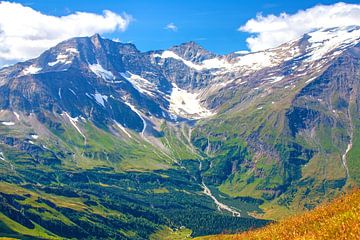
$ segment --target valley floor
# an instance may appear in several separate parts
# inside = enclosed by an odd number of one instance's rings
[[[360,239],[360,190],[357,190],[352,193],[338,198],[332,202],[321,205],[312,211],[307,212],[267,226],[256,230],[234,235],[219,235],[197,238],[197,240],[228,240],[232,239],[236,240],[240,240],[244,239],[249,240],[268,240],[272,239],[281,240],[302,239],[310,240],[345,240]]]

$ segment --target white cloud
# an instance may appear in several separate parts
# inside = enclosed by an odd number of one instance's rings
[[[272,15],[264,16],[260,14],[254,19],[250,19],[247,23],[239,28],[239,31],[247,32],[253,34],[255,34],[247,39],[248,47],[253,51],[257,51],[275,47],[281,44],[298,38],[304,34],[316,29],[326,28],[355,25],[360,25],[360,4],[354,4],[339,3],[332,5],[320,5],[304,10],[299,11],[292,15],[282,13],[278,16]]]
[[[77,12],[73,14],[58,17],[54,16],[46,15],[29,7],[17,3],[5,2],[0,2],[0,66],[35,57],[45,50],[55,45],[61,41],[74,37],[81,36],[88,36],[97,33],[106,33],[118,31],[125,31],[132,18],[126,14],[119,15],[113,12],[105,10],[102,15],[98,14],[83,12]]]
[[[178,30],[177,26],[173,23],[170,23],[166,25],[165,28],[165,29],[176,32]]]

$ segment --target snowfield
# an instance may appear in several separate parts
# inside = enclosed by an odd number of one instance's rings
[[[191,93],[185,90],[181,89],[174,83],[173,82],[173,87],[172,92],[170,96],[170,105],[169,110],[173,113],[180,116],[194,119],[198,119],[212,116],[214,113],[202,106],[198,97],[198,94],[194,93]]]
[[[89,67],[92,72],[97,76],[100,78],[107,80],[114,80],[115,78],[115,77],[112,72],[105,69],[98,63],[94,64],[90,64]]]
[[[41,71],[42,69],[41,67],[33,66],[35,65],[30,65],[30,66],[26,68],[22,71],[24,75],[30,75],[35,74]]]

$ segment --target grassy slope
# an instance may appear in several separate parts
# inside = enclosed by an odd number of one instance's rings
[[[67,209],[73,211],[72,215],[79,214],[79,218],[75,221],[81,220],[88,221],[94,226],[98,224],[93,217],[97,216],[112,221],[116,220],[123,223],[125,229],[127,223],[134,220],[130,215],[127,215],[116,210],[108,208],[98,203],[91,205],[87,204],[86,199],[78,197],[67,197],[36,191],[32,191],[16,185],[3,182],[0,182],[1,193],[10,195],[15,197],[19,196],[25,199],[15,201],[23,208],[30,208],[29,212],[42,218],[41,224],[50,223],[58,224],[60,230],[62,224],[62,226],[76,227],[76,224],[66,216],[58,209]],[[29,228],[0,212],[0,236],[13,237],[20,239],[32,238],[51,239],[62,239],[64,238],[53,233],[46,228],[32,221],[36,227],[32,228]],[[120,231],[125,235],[130,234],[123,229],[113,230]],[[98,201],[95,197],[92,197],[93,202]],[[133,236],[135,237],[139,237],[134,231]],[[40,200],[44,200],[48,202],[40,202]],[[27,215],[29,214],[24,214],[25,219]]]
[[[119,172],[128,171],[148,171],[175,168],[174,162],[183,160],[196,159],[199,157],[190,146],[189,142],[182,131],[176,129],[172,126],[164,127],[164,135],[159,139],[167,150],[153,145],[151,138],[143,137],[129,129],[127,130],[131,137],[123,133],[119,128],[114,125],[107,129],[103,129],[96,126],[92,122],[80,120],[76,122],[77,127],[81,130],[82,134],[70,123],[68,119],[49,114],[48,118],[55,123],[61,124],[59,128],[54,128],[44,125],[37,121],[32,120],[30,124],[26,124],[26,121],[30,122],[29,118],[24,118],[24,121],[18,122],[12,127],[4,126],[0,125],[0,135],[3,136],[15,137],[23,141],[29,138],[31,133],[38,133],[40,139],[30,139],[35,145],[44,146],[56,153],[60,151],[74,153],[71,155],[66,155],[62,162],[68,169],[92,169],[98,167],[110,167]],[[38,131],[45,129],[47,131]],[[83,135],[87,136],[85,140]]]
[[[165,134],[164,138],[168,138],[167,142],[173,146],[169,155],[154,147],[151,143],[128,130],[131,134],[132,138],[122,137],[118,134],[99,128],[88,122],[78,121],[77,124],[82,133],[86,134],[87,141],[84,141],[84,137],[68,122],[58,118],[53,118],[62,123],[62,130],[51,129],[46,133],[33,130],[41,125],[38,121],[33,125],[27,125],[20,121],[12,128],[0,126],[0,135],[13,136],[25,142],[32,132],[40,133],[39,139],[32,139],[33,144],[39,146],[46,146],[46,149],[51,149],[54,153],[63,152],[70,152],[74,153],[61,158],[61,168],[71,172],[91,171],[97,167],[108,167],[113,168],[115,172],[122,173],[127,171],[144,172],[177,168],[173,163],[172,155],[178,160],[195,158],[195,156],[185,144],[180,145],[173,136]],[[2,194],[25,197],[24,201],[18,201],[18,204],[27,206],[34,215],[39,216],[46,222],[50,222],[58,224],[64,224],[70,227],[76,227],[74,223],[66,216],[56,209],[57,207],[68,208],[79,214],[83,211],[106,218],[110,216],[120,219],[124,217],[123,213],[108,209],[100,204],[96,207],[86,205],[83,199],[68,198],[54,194],[47,194],[43,192],[37,192],[26,190],[18,185],[6,183],[0,180],[0,189]],[[11,182],[15,178],[22,179],[24,185],[26,180],[23,179],[24,172],[19,173],[24,169],[28,169],[33,160],[31,156],[24,152],[1,143],[0,148],[6,160],[0,162],[0,172],[4,178]],[[59,237],[36,223],[34,229],[28,228],[11,219],[0,211],[0,237],[5,236],[19,238],[25,238],[25,236],[46,238]],[[51,166],[45,166],[38,164],[34,173],[42,171],[51,175],[54,170]],[[168,193],[168,189],[161,185],[153,190],[147,188],[145,192],[152,192],[159,195]],[[56,205],[55,209],[46,204],[36,202],[40,197]],[[58,183],[69,188],[73,188],[60,180]],[[9,171],[9,167],[13,165],[15,170]],[[55,181],[47,184],[56,185]],[[121,232],[125,235],[132,235],[125,232]],[[123,220],[127,223],[131,220]]]
[[[236,159],[240,163],[236,172],[229,172],[227,176],[222,175],[222,181],[216,183],[220,191],[232,197],[240,197],[249,196],[273,201],[266,202],[262,210],[273,213],[262,216],[267,219],[278,219],[285,214],[292,214],[307,208],[312,208],[327,198],[331,198],[340,191],[339,187],[346,177],[344,168],[341,162],[341,156],[348,143],[344,140],[347,133],[345,128],[332,129],[332,126],[322,125],[316,128],[315,134],[309,131],[302,133],[295,138],[291,137],[289,131],[285,114],[291,108],[293,99],[306,84],[306,77],[294,87],[281,91],[275,91],[268,95],[258,96],[248,103],[244,104],[229,103],[230,106],[236,106],[230,111],[219,115],[213,119],[200,124],[194,131],[193,141],[196,146],[204,149],[207,142],[212,146],[210,154],[222,157],[221,162],[228,158],[231,165]],[[314,150],[314,156],[310,159],[306,159],[303,155],[298,158],[304,161],[292,170],[288,167],[283,168],[282,162],[288,161],[290,155],[297,150],[290,144],[297,144],[305,149]],[[274,157],[264,154],[260,151],[254,152],[247,142],[243,141],[251,137],[256,141],[265,143],[280,155],[280,161]],[[349,161],[350,175],[356,176],[358,171],[358,148],[354,147],[349,154]],[[286,184],[289,180],[293,181],[293,187],[286,192],[280,204],[269,189],[276,189]],[[249,153],[245,156],[234,156],[227,154],[238,146]],[[327,116],[334,116],[326,107],[314,103],[313,108]],[[216,158],[213,162],[213,168],[208,171],[209,175],[214,175],[214,169],[220,169],[224,173],[222,166],[216,164]],[[340,114],[339,121],[344,120],[345,116]],[[354,146],[357,146],[357,139],[355,135]],[[232,101],[237,101],[234,97]],[[287,169],[285,174],[283,169]]]
[[[172,229],[166,227],[160,231],[150,236],[150,240],[160,240],[158,239],[165,240],[182,240],[191,239],[190,234],[191,236],[191,230],[185,228],[181,228],[176,230],[172,230]]]
[[[291,217],[287,219],[260,229],[235,235],[221,235],[197,238],[200,240],[213,240],[217,239],[221,240],[240,239],[252,240],[253,239],[260,240],[275,239],[280,240],[303,239],[326,240],[335,239],[339,240],[344,239],[357,239],[360,235],[360,190],[357,190],[352,193],[338,198],[331,203],[323,204],[311,211]]]
[[[2,226],[0,226],[1,231],[0,235],[0,239],[11,239],[9,238],[2,238],[2,235],[15,237],[13,238],[16,239],[25,239],[34,237],[38,238],[49,239],[61,239],[61,238],[50,233],[47,230],[36,224],[35,223],[35,228],[31,229],[24,226],[16,222],[4,215],[4,214],[0,213],[0,222]]]
[[[166,150],[152,144],[151,138],[143,138],[129,130],[126,130],[131,133],[132,138],[125,138],[113,135],[114,133],[99,128],[88,122],[78,124],[87,138],[86,146],[82,137],[70,124],[66,125],[64,133],[57,134],[58,137],[62,139],[67,148],[71,149],[77,154],[76,159],[76,166],[86,170],[95,167],[102,167],[107,166],[119,171],[149,171],[173,168],[176,167],[175,161],[195,159],[199,158],[198,154],[193,150],[188,139],[183,131],[188,131],[188,129],[177,128],[173,126],[168,126],[165,124],[162,128],[164,135],[159,138]]]
[[[0,237],[28,238],[60,238],[70,236],[82,238],[88,234],[85,230],[90,230],[99,235],[118,236],[133,238],[147,238],[154,233],[155,238],[182,238],[191,234],[197,236],[221,233],[225,229],[231,229],[233,233],[238,229],[248,229],[259,223],[262,227],[267,221],[258,221],[245,218],[234,218],[216,211],[215,206],[210,198],[200,193],[202,189],[196,179],[189,177],[198,173],[198,160],[202,158],[192,147],[190,141],[190,129],[186,126],[162,125],[163,134],[158,140],[163,144],[164,148],[152,145],[151,138],[144,138],[127,129],[131,137],[113,126],[108,129],[102,129],[87,121],[79,119],[76,123],[77,129],[66,119],[49,114],[49,119],[55,124],[50,127],[35,120],[18,122],[12,127],[0,127],[0,136],[14,137],[15,145],[4,142],[0,142],[0,150],[3,154],[4,159],[0,161],[0,200],[4,201],[0,206]],[[50,160],[45,165],[42,158],[51,159],[51,153],[58,158],[57,162]],[[32,148],[31,152],[22,149],[19,144],[25,144]],[[199,214],[207,221],[194,221]],[[31,138],[32,133],[38,134],[38,138]],[[19,221],[20,219],[28,220],[32,223]],[[39,159],[34,158],[39,153]],[[223,224],[218,224],[219,218]],[[104,223],[103,218],[109,221]],[[87,224],[91,224],[91,230]]]
[[[353,140],[353,144],[352,148],[349,152],[347,158],[347,162],[349,170],[349,174],[351,178],[355,183],[359,185],[360,183],[360,166],[359,162],[360,156],[360,122],[357,117],[353,115],[353,123],[354,127]],[[354,112],[353,109],[352,112]]]
[[[58,135],[68,147],[69,147],[77,154],[76,159],[76,166],[85,169],[102,166],[108,166],[120,171],[135,170],[142,171],[162,169],[167,169],[171,160],[152,147],[153,146],[143,139],[140,138],[124,139],[119,138],[113,135],[109,132],[99,128],[88,122],[82,126],[84,134],[87,136],[87,141],[85,146],[82,136],[69,125],[65,128],[66,132]]]

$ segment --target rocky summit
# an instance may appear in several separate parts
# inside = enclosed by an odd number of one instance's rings
[[[144,52],[138,50],[135,45],[104,39],[97,35],[69,39],[46,51],[37,58],[0,69],[0,208],[0,236],[20,238],[33,237],[47,239],[68,238],[91,239],[158,239],[162,236],[198,236],[244,230],[261,226],[295,212],[311,209],[319,204],[360,183],[360,26],[315,29],[298,39],[264,51],[246,53],[236,52],[226,55],[214,54],[192,41],[164,50]]]

